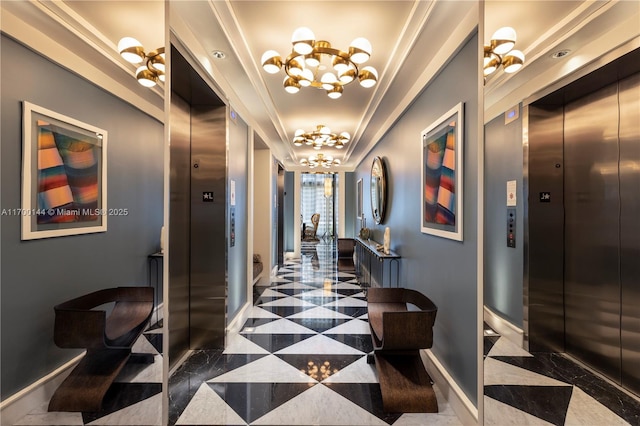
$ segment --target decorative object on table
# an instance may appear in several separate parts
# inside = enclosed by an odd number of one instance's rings
[[[164,253],[164,249],[166,245],[166,241],[165,228],[164,226],[161,227],[160,244],[160,253]]]
[[[387,178],[385,165],[381,157],[375,157],[372,164],[371,173],[370,189],[371,195],[371,209],[375,224],[379,224],[384,221],[387,199]]]
[[[463,113],[463,103],[460,103],[443,115],[421,133],[422,161],[422,195],[421,232],[428,234],[460,241],[463,240],[463,129],[464,118]]]
[[[364,227],[360,229],[359,233],[359,237],[364,240],[368,240],[370,237],[370,231],[368,228]]]
[[[79,121],[47,109],[24,101],[23,106],[23,153],[22,176],[22,207],[20,211],[22,218],[22,240],[27,240],[107,231],[107,172],[106,163],[107,131]],[[120,209],[122,216],[126,214],[125,209]]]
[[[383,250],[385,254],[390,254],[390,228],[386,226],[384,234],[383,246],[384,250]]]

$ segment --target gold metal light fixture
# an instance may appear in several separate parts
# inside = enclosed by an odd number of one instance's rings
[[[378,74],[375,68],[370,66],[361,67],[370,57],[372,50],[371,42],[362,37],[354,39],[346,52],[333,48],[328,41],[316,40],[314,33],[309,28],[301,27],[294,31],[291,42],[293,51],[283,60],[279,53],[273,50],[266,51],[261,58],[261,64],[266,72],[274,74],[284,67],[285,75],[283,86],[288,93],[297,93],[301,87],[313,87],[325,90],[328,96],[333,99],[341,97],[344,85],[348,84],[357,78],[362,86],[367,88],[372,87],[377,83]]]
[[[321,149],[324,146],[334,147],[341,150],[345,144],[349,142],[351,137],[348,132],[343,132],[339,134],[332,133],[330,128],[323,125],[317,125],[315,130],[306,133],[303,129],[296,130],[293,140],[293,144],[296,146],[308,145],[317,150]]]
[[[121,56],[130,63],[137,64],[143,64],[138,67],[136,71],[136,77],[139,83],[146,87],[153,87],[160,81],[165,82],[165,48],[161,47],[146,54],[143,47],[139,41],[131,37],[123,37],[118,44],[118,50]]]
[[[504,27],[497,30],[492,37],[489,45],[484,45],[484,77],[494,73],[501,65],[506,73],[513,73],[517,71],[523,66],[525,59],[524,54],[518,50],[513,50],[516,40],[516,33],[514,29],[510,27]]]
[[[342,163],[339,159],[335,159],[331,156],[320,153],[316,156],[311,156],[307,159],[303,158],[300,162],[300,165],[304,166],[308,166],[311,168],[321,167],[325,168],[329,168],[333,166],[338,166]]]

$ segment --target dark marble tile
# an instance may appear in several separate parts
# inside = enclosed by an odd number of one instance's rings
[[[145,400],[162,392],[162,383],[113,383],[105,395],[102,405],[102,410],[98,412],[88,412],[82,413],[83,423],[87,424],[108,415]]]
[[[356,349],[366,353],[373,351],[373,345],[370,334],[363,334],[359,335],[353,334],[323,334],[323,335],[331,338]]]
[[[361,316],[367,314],[367,308],[365,307],[337,307],[334,306],[330,307],[326,307],[328,308],[346,315],[352,316],[352,317],[356,318]]]
[[[274,289],[274,290],[284,294],[290,296],[302,295],[311,291],[315,291],[315,289],[306,289],[297,288],[293,289]]]
[[[345,289],[339,288],[333,291],[340,294],[344,296],[352,296],[356,294],[360,293],[363,291],[360,289]]]
[[[532,357],[515,357],[503,356],[491,357],[496,359],[576,386],[629,423],[633,425],[640,425],[640,400],[631,396],[605,380],[597,376],[568,358],[559,353],[534,353]]]
[[[242,333],[245,328],[250,327],[257,327],[278,320],[278,318],[248,318],[242,327],[241,332]]]
[[[308,328],[319,333],[321,333],[351,320],[350,319],[318,318],[289,318],[288,320]]]
[[[343,297],[314,297],[308,296],[300,295],[295,298],[297,298],[306,302],[315,304],[317,306],[322,306],[326,304],[334,302],[338,300]]]
[[[248,423],[252,422],[273,410],[298,395],[315,385],[312,383],[209,383],[210,387],[240,416]]]
[[[306,310],[311,309],[316,307],[314,306],[260,306],[261,308],[266,310],[281,317],[285,318],[292,315],[297,314]]]
[[[304,354],[277,354],[276,356],[317,381],[322,381],[337,373],[349,365],[363,357],[360,355],[332,355],[326,354],[322,355]]]
[[[332,390],[389,424],[392,424],[400,418],[403,413],[387,413],[383,412],[382,394],[378,383],[327,383],[320,386],[325,386]]]
[[[144,333],[143,335],[149,342],[158,352],[158,353],[162,354],[163,346],[163,334],[159,333]]]
[[[490,385],[484,387],[484,395],[492,398],[558,426],[564,425],[568,408],[572,393],[572,386],[536,386],[514,385]]]
[[[278,300],[284,297],[286,297],[287,296],[283,294],[283,296],[281,297],[261,296],[257,298],[254,298],[254,305],[256,306],[260,306],[264,304]]]
[[[260,334],[244,333],[243,336],[252,342],[258,345],[271,353],[273,353],[304,340],[315,335],[316,334],[300,334],[296,335],[292,334]]]
[[[484,352],[484,357],[486,357],[492,348],[495,344],[500,338],[500,336],[484,336],[483,340]]]

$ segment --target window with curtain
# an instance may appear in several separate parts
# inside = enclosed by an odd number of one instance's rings
[[[302,222],[309,226],[311,223],[311,216],[315,213],[320,213],[320,219],[317,234],[318,238],[330,238],[336,236],[337,224],[337,218],[335,214],[335,208],[337,197],[337,174],[327,174],[303,173],[301,176],[301,206]]]

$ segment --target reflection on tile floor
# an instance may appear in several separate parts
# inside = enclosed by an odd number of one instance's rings
[[[484,399],[485,425],[640,425],[640,400],[631,396],[586,370],[562,355],[555,353],[537,353],[532,355],[505,338],[501,337],[485,323],[484,352]]]
[[[436,388],[441,413],[435,414],[382,413],[382,398],[374,367],[366,363],[366,354],[372,350],[365,296],[354,275],[336,271],[334,245],[318,243],[304,247],[302,259],[288,261],[268,283],[254,287],[254,303],[248,319],[239,332],[227,337],[227,348],[223,351],[196,351],[170,379],[170,425],[405,425],[446,424],[460,425],[460,422]]]

